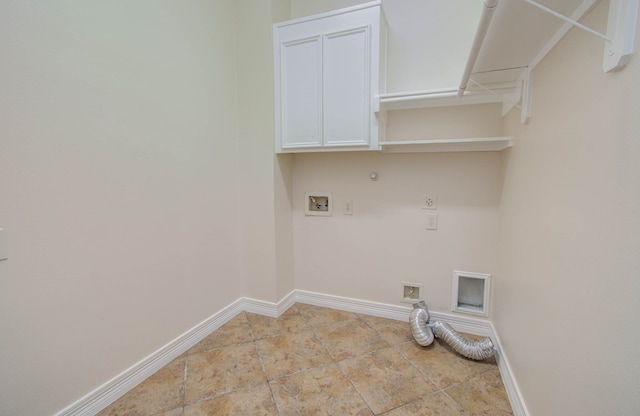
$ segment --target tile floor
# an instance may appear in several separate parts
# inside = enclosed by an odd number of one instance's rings
[[[384,415],[388,416],[419,415],[513,415],[494,359],[481,362],[464,359],[438,340],[430,347],[420,347],[412,338],[408,323],[297,303],[277,319],[243,312],[98,414],[104,416],[304,415]]]

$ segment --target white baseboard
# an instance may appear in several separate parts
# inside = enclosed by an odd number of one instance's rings
[[[516,382],[507,358],[503,351],[500,339],[491,323],[492,334],[491,337],[494,344],[498,350],[497,360],[498,368],[500,372],[504,386],[510,401],[514,416],[528,416],[530,415],[520,390]]]
[[[392,305],[338,296],[300,290],[294,290],[295,294],[296,302],[335,309],[381,317],[397,320],[407,320],[411,311],[410,307]]]
[[[499,339],[491,322],[487,320],[459,315],[429,311],[430,320],[446,322],[458,331],[471,334],[490,337],[499,352],[497,359],[498,367],[515,416],[530,416],[501,346]],[[295,290],[295,301],[308,304],[391,319],[408,322],[412,307],[393,305],[337,296],[299,290]]]
[[[204,321],[195,326],[145,358],[57,413],[53,416],[93,416],[150,376],[195,345],[212,332],[216,330],[244,310],[243,298],[241,298],[221,310]]]
[[[341,310],[408,322],[409,317],[412,307],[386,304],[357,299],[318,293],[300,290],[295,291],[296,302],[331,308]],[[458,315],[428,311],[433,320],[446,322],[459,331],[482,336],[491,336],[493,332],[490,321],[486,320]]]
[[[245,312],[255,313],[272,317],[278,317],[296,302],[296,290],[294,290],[277,303],[270,302],[248,298],[241,298],[242,305]]]
[[[272,317],[278,317],[296,302],[369,315],[408,322],[412,307],[394,305],[300,290],[294,290],[277,303],[258,300],[250,298],[240,298],[156,351],[147,357],[54,415],[55,416],[93,416],[177,357],[184,353],[211,333],[219,328],[242,311],[260,314]],[[491,337],[499,352],[497,363],[515,416],[525,416],[529,415],[506,358],[502,351],[500,343],[491,321],[463,316],[429,311],[432,319],[448,323],[458,331]]]

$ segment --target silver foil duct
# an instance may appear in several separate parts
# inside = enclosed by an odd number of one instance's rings
[[[436,337],[441,338],[444,342],[452,347],[458,353],[468,358],[476,360],[483,360],[494,356],[497,352],[490,338],[486,337],[478,341],[469,341],[447,323],[437,321],[430,325]]]
[[[432,344],[434,340],[434,335],[431,329],[427,324],[429,320],[429,315],[425,304],[422,302],[415,304],[410,316],[410,326],[415,340],[422,346],[427,346]]]
[[[476,360],[483,360],[494,356],[497,352],[490,338],[484,338],[478,341],[470,341],[446,323],[438,321],[429,324],[429,316],[426,304],[422,301],[415,304],[410,316],[410,325],[414,338],[420,345],[427,346],[431,344],[435,337],[440,338],[457,352],[465,357]]]

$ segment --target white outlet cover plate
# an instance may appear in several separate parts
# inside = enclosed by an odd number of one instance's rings
[[[431,194],[427,194],[424,198],[422,209],[435,210],[437,209],[437,195]]]
[[[427,216],[427,222],[426,229],[429,230],[437,230],[438,222],[438,215],[436,214],[430,214],[428,215]]]

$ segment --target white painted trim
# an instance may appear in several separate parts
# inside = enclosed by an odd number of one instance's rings
[[[179,356],[243,311],[274,317],[278,317],[296,302],[385,318],[408,322],[412,307],[395,305],[300,290],[294,290],[277,303],[242,297],[176,338],[150,355],[54,415],[55,416],[93,416],[167,364]],[[515,416],[529,416],[520,391],[516,383],[507,359],[502,351],[500,341],[491,322],[487,320],[430,311],[431,319],[448,323],[458,331],[489,337],[493,340],[499,352],[497,359],[499,369]]]
[[[296,302],[296,291],[294,290],[277,303],[270,302],[249,298],[241,298],[242,305],[242,309],[246,312],[254,313],[276,318],[278,317]]]
[[[537,66],[546,56],[564,37],[574,26],[572,23],[565,22],[539,52],[538,55],[528,64],[529,71],[533,71]],[[574,21],[578,21],[595,7],[599,0],[584,0],[572,14],[569,18]]]
[[[527,408],[521,392],[517,384],[507,358],[503,350],[500,340],[494,327],[490,322],[491,333],[492,332],[491,338],[498,351],[496,358],[501,377],[511,405],[514,416],[529,416],[530,414]]]
[[[358,313],[398,320],[407,321],[412,308],[404,306],[398,306],[363,300],[300,290],[295,290],[296,302],[307,304]]]
[[[453,275],[451,310],[456,312],[472,314],[479,316],[488,317],[489,313],[490,291],[491,275],[484,273],[469,272],[457,270],[453,270]],[[475,279],[483,281],[482,292],[482,306],[478,308],[471,308],[460,305],[460,278]]]
[[[93,416],[150,376],[195,345],[212,332],[219,328],[242,311],[244,306],[244,299],[240,298],[202,322],[193,327],[151,354],[78,400],[55,414],[54,416]]]

